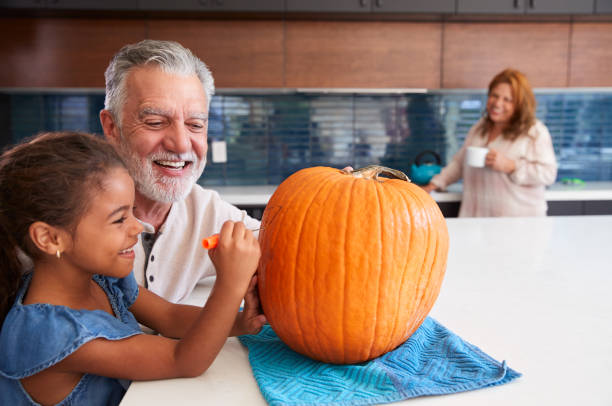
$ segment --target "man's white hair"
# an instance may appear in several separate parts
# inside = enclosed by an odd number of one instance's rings
[[[210,106],[211,99],[215,92],[214,80],[210,71],[204,62],[203,62],[188,49],[176,42],[156,40],[144,40],[137,43],[124,46],[115,54],[105,72],[106,89],[105,104],[105,109],[109,110],[118,126],[121,127],[121,112],[127,97],[125,83],[128,73],[134,68],[150,65],[158,66],[163,72],[187,76],[195,74],[201,81],[207,100],[207,107]]]

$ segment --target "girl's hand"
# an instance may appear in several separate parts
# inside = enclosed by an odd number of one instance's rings
[[[219,285],[228,287],[232,287],[241,291],[241,296],[244,296],[250,281],[257,268],[260,256],[260,247],[256,238],[250,230],[246,229],[245,225],[241,222],[226,221],[223,225],[219,234],[219,242],[216,248],[209,250],[209,256],[215,266],[217,273],[217,280],[215,285]]]
[[[507,157],[494,149],[490,149],[485,158],[485,166],[489,167],[494,170],[510,174],[516,169],[515,161]]]
[[[260,331],[262,327],[267,321],[265,315],[261,312],[259,299],[257,289],[257,274],[251,280],[246,294],[244,298],[244,309],[237,315],[231,334],[232,336],[236,336],[246,334],[256,334]]]

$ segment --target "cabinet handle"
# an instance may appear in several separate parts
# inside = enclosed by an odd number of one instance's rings
[[[532,9],[536,8],[535,7],[535,0],[529,0],[529,7]]]
[[[378,8],[382,8],[383,6],[383,0],[376,0],[376,5]]]
[[[360,6],[363,8],[368,6],[368,0],[360,0]]]
[[[513,3],[513,8],[518,9],[519,7],[519,0],[514,0]]]

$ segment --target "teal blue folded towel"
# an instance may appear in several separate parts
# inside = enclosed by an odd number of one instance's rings
[[[363,363],[348,365],[337,365],[318,362],[293,351],[281,341],[269,325],[265,325],[260,334],[240,336],[240,341],[248,348],[250,361],[254,376],[266,401],[271,405],[366,405],[392,402],[419,396],[448,394],[503,384],[522,375],[507,367],[505,362],[500,363],[447,329],[429,316],[421,326],[409,339],[396,349],[375,359]]]

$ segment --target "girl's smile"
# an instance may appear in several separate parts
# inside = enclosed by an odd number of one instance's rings
[[[98,191],[90,194],[92,198],[89,208],[78,224],[72,240],[72,244],[62,255],[62,259],[74,266],[83,268],[91,273],[115,277],[124,277],[131,272],[135,256],[134,247],[138,241],[138,236],[143,228],[133,214],[134,194],[134,184],[127,171],[121,167],[110,171],[100,186]]]

